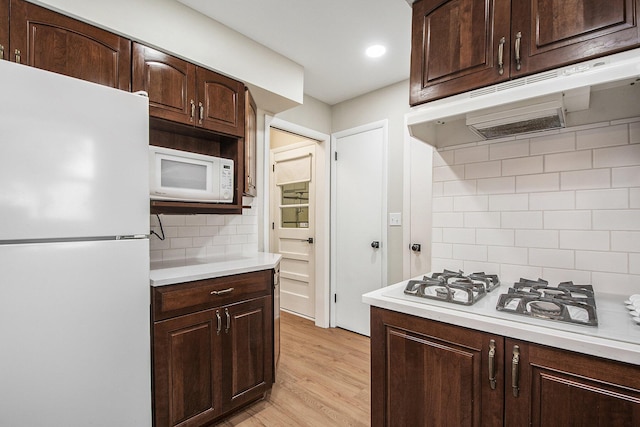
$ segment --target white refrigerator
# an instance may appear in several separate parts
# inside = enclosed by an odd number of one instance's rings
[[[150,295],[149,284],[148,102],[146,97],[0,60],[0,427],[75,427],[151,427]]]

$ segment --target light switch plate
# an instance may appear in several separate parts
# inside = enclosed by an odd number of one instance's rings
[[[401,220],[401,213],[390,213],[389,216],[389,225],[392,226],[401,226],[402,221]]]

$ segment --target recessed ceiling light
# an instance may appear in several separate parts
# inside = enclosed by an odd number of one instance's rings
[[[384,46],[380,45],[372,45],[366,49],[366,55],[370,57],[375,58],[382,56],[386,52],[386,48]]]

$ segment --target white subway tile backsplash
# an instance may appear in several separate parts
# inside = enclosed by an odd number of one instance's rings
[[[488,196],[459,196],[454,198],[454,211],[461,211],[465,212],[474,211],[488,211]]]
[[[200,234],[200,230],[198,226],[185,226],[183,227],[179,227],[178,230],[178,237],[190,237],[199,236]]]
[[[499,270],[500,264],[481,261],[465,260],[463,263],[462,271],[473,272],[489,272],[493,271],[494,272]]]
[[[632,144],[618,147],[606,148],[594,150],[594,158],[593,160],[595,168],[609,167],[636,166],[640,161],[640,144]]]
[[[529,196],[526,194],[507,194],[503,195],[489,195],[489,211],[524,211],[529,209]]]
[[[555,154],[549,154],[544,157],[544,172],[553,172],[577,170],[590,169],[592,166],[592,150],[584,150],[580,151]]]
[[[529,264],[535,266],[558,268],[571,269],[575,268],[575,252],[570,250],[548,249],[543,249],[531,248],[529,251]]]
[[[640,230],[640,210],[632,209],[627,210],[609,210],[593,211],[593,228],[597,230],[622,230],[635,231]]]
[[[528,250],[525,248],[519,248],[500,246],[488,246],[488,261],[503,264],[526,264],[528,257]]]
[[[206,225],[207,218],[206,215],[189,215],[185,217],[185,225],[189,226],[193,226]]]
[[[475,261],[487,261],[487,247],[482,245],[455,244],[453,246],[453,258],[457,259]]]
[[[464,212],[464,227],[467,228],[481,229],[484,228],[500,228],[500,212]]]
[[[453,253],[452,250],[452,244],[448,243],[432,243],[432,257],[439,258],[452,258]]]
[[[477,182],[474,180],[468,180],[464,181],[452,181],[444,182],[442,195],[446,196],[471,195],[477,194],[476,193]]]
[[[465,179],[471,179],[483,178],[500,177],[501,175],[501,161],[493,161],[491,162],[471,163],[465,165]]]
[[[591,211],[544,211],[544,229],[570,230],[587,230],[591,229],[591,222],[592,220]]]
[[[186,223],[186,217],[188,216],[180,215],[160,215],[160,218],[164,227],[179,226],[184,226]],[[154,218],[154,216],[151,217]]]
[[[533,156],[529,157],[502,160],[502,176],[522,175],[539,174],[543,172],[543,156]]]
[[[572,133],[564,133],[531,139],[530,144],[531,155],[535,155],[571,151],[575,150],[575,133],[571,132]]]
[[[515,190],[515,181],[514,177],[500,177],[502,178],[497,178],[477,179],[477,194],[498,194],[513,193]]]
[[[526,175],[516,177],[516,192],[521,193],[543,192],[552,191],[558,191],[560,188],[560,175],[557,173],[550,173],[548,174]]]
[[[612,187],[616,188],[619,187],[640,187],[640,166],[629,166],[631,167],[612,168]]]
[[[564,191],[562,192],[554,192],[534,193],[528,194],[529,202],[529,208],[532,210],[564,210],[575,209],[575,192],[571,191]]]
[[[543,219],[542,212],[530,211],[532,212],[501,212],[501,220],[502,228],[509,229],[542,229]]]
[[[632,274],[640,274],[640,254],[629,254],[629,273]]]
[[[529,155],[529,144],[523,141],[511,141],[509,142],[497,143],[489,145],[489,158],[492,160],[497,160],[511,158],[521,157],[525,157]]]
[[[193,247],[193,239],[190,237],[180,237],[176,238],[172,238],[170,241],[171,249],[189,248]]]
[[[448,228],[454,227],[463,228],[463,213],[433,213],[432,218],[432,223],[433,227]]]
[[[500,229],[476,229],[476,243],[478,244],[500,246],[513,246],[515,241],[514,235],[516,230]]]
[[[559,248],[559,232],[555,230],[515,230],[515,246],[534,248]]]
[[[640,143],[640,121],[636,121],[638,122],[630,123],[629,125],[630,139],[630,143],[632,144],[636,144]]]
[[[559,232],[560,234],[560,249],[593,250],[606,251],[610,250],[610,235],[609,231],[587,231],[563,230]]]
[[[543,277],[543,267],[533,266],[527,263],[524,263],[520,265],[500,264],[500,270],[499,275],[502,283],[510,283],[517,282],[521,278],[535,279]]]
[[[596,292],[601,292],[612,293],[627,296],[632,294],[639,293],[638,284],[640,281],[640,275],[635,275],[612,273],[594,271],[592,274],[592,284]],[[625,299],[624,297],[621,301]]]
[[[443,229],[434,227],[432,230],[432,241],[435,242],[442,242],[443,236]]]
[[[431,263],[431,267],[432,271],[442,271],[445,269],[454,270],[452,271],[464,270],[464,262],[465,261],[451,258],[442,258],[432,257]]]
[[[467,148],[459,149],[454,150],[454,163],[459,164],[481,162],[489,160],[489,149],[486,145],[484,146],[479,146]]]
[[[543,273],[542,275],[549,283],[554,284],[571,281],[577,285],[586,285],[591,284],[591,271],[572,270],[551,268],[543,268]]]
[[[640,188],[633,188],[629,189],[630,193],[629,192],[630,200],[629,207],[633,209],[640,209]]]
[[[640,231],[611,231],[611,250],[619,252],[640,252]]]
[[[611,180],[611,174],[610,169],[594,169],[590,170],[565,172],[561,172],[561,190],[576,190],[589,189],[610,188]]]
[[[432,202],[432,212],[449,212],[453,211],[453,197],[433,197]]]
[[[623,209],[629,207],[629,193],[627,189],[584,190],[576,192],[576,209]]]
[[[628,273],[628,255],[625,253],[588,251],[576,251],[576,268],[582,270],[586,270],[617,273]]]
[[[475,230],[462,228],[443,228],[443,232],[442,241],[445,243],[454,243],[475,244]]]
[[[450,165],[454,163],[454,153],[453,149],[448,151],[433,151],[433,166],[441,166]]]
[[[442,182],[434,182],[432,185],[432,196],[437,197],[443,196],[444,194],[444,183]],[[449,182],[446,183],[449,184]]]
[[[628,144],[628,125],[624,124],[614,126],[602,127],[594,129],[579,131],[577,133],[577,150],[586,149],[599,148],[601,147]]]
[[[446,165],[448,166],[436,167],[433,168],[433,182],[458,180],[464,178],[464,165],[452,166]]]
[[[224,216],[218,215],[206,215],[206,224],[209,225],[216,226],[224,225],[225,221]]]

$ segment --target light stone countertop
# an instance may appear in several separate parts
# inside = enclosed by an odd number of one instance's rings
[[[535,318],[496,310],[496,304],[500,294],[506,293],[511,284],[503,284],[472,305],[467,306],[413,296],[403,294],[408,280],[364,294],[362,298],[364,303],[374,306],[424,318],[531,342],[614,360],[640,365],[640,326],[634,323],[624,303],[626,296],[600,293],[595,294],[598,322],[598,326],[587,326]]]
[[[281,258],[280,254],[261,252],[254,253],[182,260],[152,262],[150,272],[150,285],[154,287],[186,282],[233,275],[268,269],[272,269],[277,266]]]

